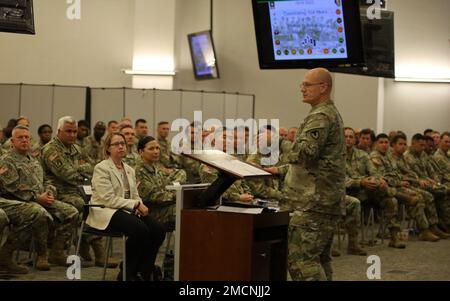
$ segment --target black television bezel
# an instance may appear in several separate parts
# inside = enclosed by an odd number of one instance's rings
[[[348,0],[342,1],[343,6],[343,10],[346,26],[346,37],[348,54],[348,58],[342,59],[331,59],[291,60],[275,61],[274,54],[271,29],[270,26],[270,18],[268,11],[264,12],[267,15],[262,15],[258,8],[258,3],[261,0],[252,0],[254,22],[256,37],[259,63],[260,69],[309,69],[317,67],[341,67],[345,66],[349,67],[364,66],[364,57],[362,41],[360,14],[359,0]]]
[[[366,76],[376,77],[391,78],[395,78],[395,27],[394,29],[395,21],[395,12],[387,10],[381,10],[381,21],[376,19],[371,20],[367,18],[367,15],[363,13],[366,7],[361,7],[361,28],[363,35],[363,48],[364,52],[365,66],[345,68],[330,68],[330,71],[334,72]],[[366,37],[364,36],[369,27],[365,25],[372,23],[376,23],[383,22],[386,18],[382,15],[389,16],[387,19],[392,25],[388,34],[385,38],[390,38],[393,50],[392,57],[392,62],[389,64],[393,67],[388,70],[374,70],[372,64],[373,60],[369,59],[368,57],[374,49],[369,48],[366,44]]]
[[[191,56],[191,60],[193,68],[194,76],[196,80],[202,80],[219,79],[220,77],[218,62],[217,57],[217,53],[215,47],[211,30],[206,30],[202,31],[189,34],[188,35],[188,42]],[[198,75],[197,64],[195,64],[195,60],[192,45],[192,38],[198,36],[203,35],[207,34],[208,39],[211,44],[211,47],[214,55],[215,63],[215,68],[217,76],[214,76],[210,74],[204,75]]]
[[[34,35],[35,33],[34,13],[33,0],[26,0],[26,18],[22,21],[6,21],[0,20],[0,32],[14,33]],[[4,4],[0,3],[0,7],[11,7]],[[9,1],[4,1],[7,2]]]

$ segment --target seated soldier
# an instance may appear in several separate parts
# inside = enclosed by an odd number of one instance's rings
[[[53,131],[51,126],[47,124],[42,124],[38,129],[38,134],[40,139],[39,144],[39,145],[41,148],[51,140],[52,138]]]
[[[85,156],[89,157],[93,165],[95,165],[103,160],[103,153],[102,155],[103,150],[104,140],[103,138],[106,131],[106,125],[100,121],[95,124],[92,135],[90,135],[84,139],[84,144],[82,150]]]
[[[364,129],[360,132],[359,137],[359,143],[357,147],[359,149],[364,151],[368,154],[370,154],[373,148],[373,147],[375,140],[375,134],[373,130],[369,129]]]
[[[137,152],[136,143],[135,131],[133,127],[130,125],[126,124],[120,127],[120,133],[124,135],[126,139],[127,145],[127,154],[123,161],[134,169],[137,164],[140,160],[140,156]]]
[[[388,155],[394,169],[398,173],[401,187],[396,189],[398,194],[411,194],[414,192],[419,194],[423,200],[420,200],[418,204],[410,204],[411,200],[407,198],[397,197],[401,201],[405,200],[405,201],[410,217],[416,220],[420,233],[420,239],[434,241],[429,232],[438,238],[444,239],[450,237],[450,235],[443,232],[437,227],[438,221],[438,217],[434,201],[432,194],[413,185],[418,185],[419,177],[409,168],[403,155],[406,149],[406,136],[398,135],[393,138],[391,145],[391,149]]]
[[[389,184],[388,191],[388,195],[393,198],[394,201],[390,204],[381,204],[383,208],[388,224],[387,226],[390,231],[391,239],[389,243],[389,247],[400,248],[406,248],[405,244],[399,241],[400,224],[398,218],[398,206],[396,190],[397,183],[396,179],[389,176],[395,174],[387,155],[387,151],[389,147],[389,140],[386,134],[382,133],[377,136],[375,140],[375,150],[370,153],[370,164],[376,169],[378,174]],[[413,201],[417,204],[419,201],[419,197],[415,197]]]
[[[433,194],[439,219],[439,226],[447,231],[450,224],[450,198],[448,194],[447,187],[441,183],[442,177],[433,170],[428,162],[426,155],[424,154],[425,142],[425,138],[420,134],[415,134],[412,139],[409,149],[405,153],[405,160],[410,169],[416,173],[419,176],[418,187],[428,191]]]
[[[184,139],[181,146],[181,152],[191,152],[197,149],[202,149],[202,132],[201,125],[193,122],[186,130]],[[177,163],[185,172],[187,176],[187,183],[192,184],[197,184],[201,182],[199,172],[200,162],[186,156],[180,154],[179,156],[175,157]]]
[[[397,200],[391,196],[388,195],[388,186],[385,180],[378,175],[377,171],[369,161],[369,157],[367,153],[356,148],[356,135],[354,130],[348,126],[344,130],[347,157],[346,158],[346,190],[348,197],[346,197],[346,216],[354,216],[358,214],[356,208],[358,207],[355,200],[349,197],[353,196],[360,202],[360,206],[366,204],[381,204],[384,209],[389,212],[395,207]],[[357,234],[356,229],[353,229],[354,233]],[[357,223],[352,226],[357,228]]]
[[[223,198],[231,202],[244,202],[249,203],[253,201],[254,197],[251,193],[251,189],[241,180],[237,180],[223,193]],[[215,143],[215,148],[226,152],[227,147],[232,147],[233,140],[230,136],[225,126],[222,130],[218,129],[216,130]],[[204,164],[201,164],[199,168],[199,173],[202,183],[212,183],[218,178],[219,174],[218,170],[215,169]]]
[[[69,242],[71,236],[74,230],[76,222],[78,218],[78,212],[76,208],[68,204],[62,202],[55,199],[56,192],[56,188],[44,179],[44,174],[43,169],[39,161],[28,154],[30,145],[30,137],[28,128],[24,126],[17,126],[13,129],[11,141],[14,148],[10,152],[3,157],[0,166],[3,172],[0,176],[0,181],[7,196],[19,201],[28,202],[35,202],[42,206],[50,214],[53,221],[52,225],[55,229],[55,235],[53,238],[51,250],[49,257],[47,259],[47,236],[45,235],[38,240],[35,240],[37,254],[38,256],[36,265],[38,269],[45,270],[49,270],[49,263],[61,264],[60,258]]]
[[[450,132],[444,132],[440,138],[440,143],[438,148],[433,156],[434,161],[438,166],[440,170],[441,180],[441,184],[446,187],[447,197],[447,206],[445,206],[445,210],[450,210],[450,204],[449,206],[450,200]],[[448,230],[450,227],[450,222],[443,226]],[[444,216],[450,216],[450,213],[445,213]]]
[[[0,271],[10,274],[26,274],[30,272],[27,267],[17,264],[13,258],[13,252],[21,246],[28,245],[32,237],[35,239],[37,248],[39,248],[39,242],[46,241],[51,221],[51,215],[41,206],[35,202],[21,202],[13,200],[8,200],[0,197],[0,212],[3,212],[3,222],[5,222],[5,216],[11,226],[8,237],[0,238],[0,265]],[[36,265],[36,269],[41,270],[49,270],[49,265],[38,258]],[[4,240],[5,241],[2,247],[1,244]],[[5,232],[1,231],[0,236]],[[38,254],[38,256],[43,254]]]
[[[252,195],[259,198],[278,201],[281,208],[288,209],[288,196],[280,190],[281,186],[280,180],[282,181],[290,165],[285,165],[277,167],[274,167],[275,164],[268,165],[266,164],[263,166],[262,158],[270,159],[271,155],[270,149],[272,138],[272,128],[269,126],[262,130],[257,137],[258,152],[256,154],[252,154],[247,157],[247,162],[264,169],[269,172],[277,176],[278,177],[255,178],[246,180],[245,182],[251,190]]]
[[[0,209],[0,250],[3,245],[8,235],[9,220],[4,210]]]
[[[158,164],[160,156],[160,148],[158,142],[153,137],[147,136],[140,140],[138,146],[138,150],[142,160],[136,165],[136,176],[138,183],[138,192],[144,203],[150,210],[149,215],[163,224],[175,223],[175,193],[166,189],[166,185],[172,185],[173,182],[179,182],[184,183],[186,180],[186,173],[182,170],[178,170],[178,172],[168,176],[160,170]],[[171,246],[171,251],[164,255],[158,256],[157,263],[160,263],[164,257],[163,267],[164,265],[164,279],[169,280],[173,279],[173,246]]]

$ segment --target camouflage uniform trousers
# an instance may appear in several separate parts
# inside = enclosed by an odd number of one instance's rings
[[[450,189],[450,184],[446,184],[442,185],[436,185],[432,187],[427,188],[427,191],[433,195],[439,219],[439,222],[443,223],[450,226],[450,196],[448,192]]]
[[[425,213],[425,201],[420,193],[412,189],[405,187],[397,187],[395,196],[401,203],[405,204],[408,214],[412,218],[416,221],[419,230],[424,230],[428,229],[430,225],[428,221],[427,217]]]
[[[36,203],[30,203],[0,198],[0,208],[6,213],[11,225],[10,233],[8,237],[16,247],[21,246],[28,249],[32,236],[37,241],[47,241],[49,230],[49,225],[52,220],[51,216],[43,207]]]
[[[49,239],[53,245],[60,249],[65,248],[69,241],[73,233],[76,228],[79,217],[78,210],[71,205],[58,200],[56,200],[49,206],[44,206],[45,210],[51,215],[53,219],[53,223],[51,229],[52,231],[49,232]]]
[[[361,202],[355,197],[350,196],[346,195],[344,199],[345,209],[344,225],[347,230],[348,234],[353,236],[358,235],[359,230],[361,227]]]
[[[4,242],[5,242],[8,235],[9,225],[9,220],[5,212],[1,208],[0,211],[0,249]]]
[[[293,281],[306,280],[317,280],[321,281],[332,280],[331,253],[330,255],[334,231],[340,216],[327,215],[313,212],[306,212],[294,211],[289,227],[289,243],[288,270]]]
[[[349,195],[356,198],[360,201],[360,206],[368,204],[374,204],[378,207],[380,207],[383,212],[385,220],[387,221],[387,228],[400,228],[400,223],[397,216],[398,212],[398,201],[387,192],[380,189],[374,190],[372,191],[364,189],[361,189],[357,191],[350,191]],[[365,207],[364,213],[367,220],[368,212],[368,207]],[[393,191],[392,189],[389,191]]]
[[[432,194],[426,190],[415,187],[407,187],[410,189],[420,194],[422,197],[424,201],[424,209],[425,215],[428,221],[429,226],[432,226],[438,224],[438,215],[436,207],[434,198]]]

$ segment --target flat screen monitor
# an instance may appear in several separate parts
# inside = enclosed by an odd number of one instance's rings
[[[276,0],[272,1],[262,0],[252,0],[257,44],[258,49],[259,63],[261,69],[306,68],[322,67],[355,66],[362,65],[364,61],[363,56],[360,19],[359,0]]]
[[[33,0],[0,0],[0,32],[6,32],[26,34],[35,34],[34,16],[33,5]]]
[[[193,33],[188,35],[188,38],[193,67],[195,78],[199,80],[208,79],[215,79],[219,78],[219,73],[216,56],[215,50],[211,33],[211,31],[203,31],[201,32]]]
[[[365,66],[361,67],[342,68],[330,69],[330,71],[353,74],[389,78],[395,78],[395,51],[394,28],[394,12],[385,10],[380,10],[380,18],[369,19],[367,16],[367,12],[366,8],[361,8],[361,16],[363,43]]]

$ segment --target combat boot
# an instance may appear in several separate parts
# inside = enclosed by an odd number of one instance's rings
[[[440,240],[440,238],[432,233],[429,228],[425,230],[422,230],[419,235],[419,239],[423,241],[436,242]]]
[[[389,243],[388,246],[390,247],[402,249],[406,248],[406,246],[404,243],[400,242],[398,237],[399,229],[397,228],[392,228],[394,229],[390,229],[391,238]]]
[[[40,246],[36,246],[37,257],[36,260],[35,266],[37,270],[44,271],[49,271],[50,269],[50,265],[48,261],[48,252],[47,248],[45,244],[44,244]]]
[[[49,257],[48,258],[49,263],[54,264],[60,266],[68,266],[71,265],[67,263],[67,254],[65,253],[64,246],[64,242],[56,240],[55,240],[52,246]]]
[[[104,266],[106,259],[105,248],[103,243],[103,239],[99,238],[95,238],[91,241],[91,245],[94,251],[95,259],[95,265],[99,267],[104,267]],[[108,262],[106,266],[108,268],[115,268],[117,267],[119,263],[115,260],[112,258],[108,258]]]
[[[434,225],[430,227],[430,230],[433,234],[441,239],[446,239],[450,237],[450,234],[444,232],[440,230],[437,226],[438,225]]]
[[[350,235],[349,233],[348,242],[347,254],[351,255],[366,256],[367,254],[367,252],[358,244],[357,239],[357,235]]]
[[[14,243],[7,241],[0,251],[0,271],[2,271],[8,274],[28,274],[29,272],[28,268],[24,266],[20,265],[17,264],[13,259],[13,253],[15,249]]]

